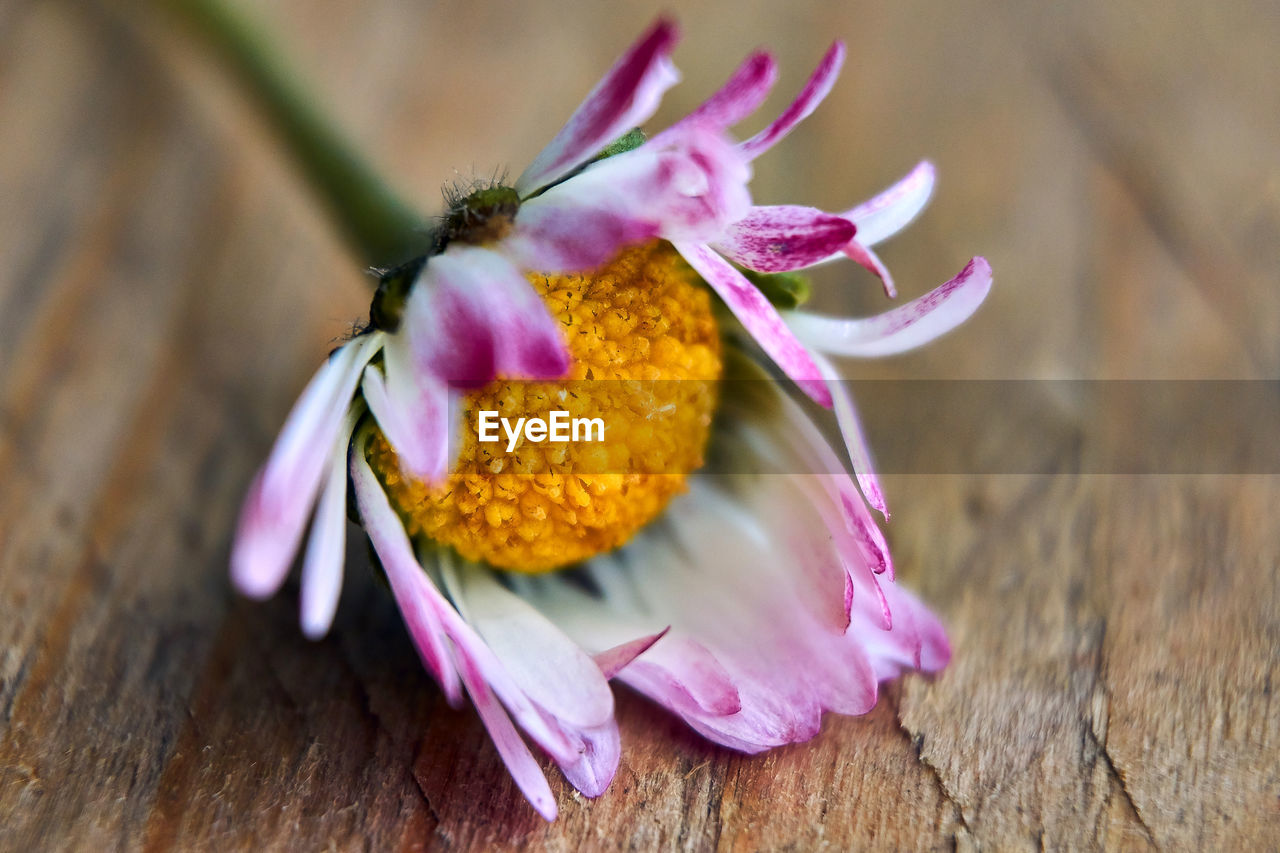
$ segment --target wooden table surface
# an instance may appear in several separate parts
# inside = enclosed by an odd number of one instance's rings
[[[296,395],[331,343],[365,313],[370,287],[256,120],[187,39],[126,5],[13,0],[0,3],[0,741],[0,849],[354,849],[1078,849],[1259,850],[1280,848],[1280,666],[1280,479],[1273,468],[1122,474],[1080,465],[1079,438],[1099,427],[1071,397],[1046,392],[1035,430],[993,406],[972,442],[992,453],[1021,453],[1018,469],[887,476],[899,575],[943,616],[956,653],[939,678],[907,677],[887,687],[871,715],[828,719],[816,740],[751,758],[709,745],[637,695],[617,691],[625,757],[609,792],[596,802],[580,798],[547,763],[562,817],[546,826],[519,797],[473,711],[450,711],[420,666],[388,596],[371,579],[358,541],[334,632],[313,644],[296,629],[296,583],[264,605],[236,598],[225,575],[230,533],[244,490]],[[995,266],[996,291],[967,327],[917,355],[851,366],[851,376],[899,379],[1275,379],[1280,369],[1280,9],[1274,2],[1091,0],[1056,7],[994,0],[772,3],[722,0],[681,14],[683,83],[665,101],[659,122],[687,111],[756,44],[773,45],[783,73],[766,113],[786,103],[833,36],[848,40],[851,61],[829,101],[757,167],[756,198],[839,208],[872,193],[927,155],[942,176],[931,211],[883,252],[908,298],[926,291],[980,252]],[[426,208],[438,207],[438,184],[528,162],[611,60],[664,4],[454,2],[274,0],[251,4],[356,140]],[[907,458],[958,439],[929,424],[927,399],[910,410],[874,405],[865,413],[884,458]],[[824,303],[871,312],[885,305],[869,278],[847,267],[820,278]],[[1194,406],[1162,425],[1167,434],[1249,436],[1231,413]],[[1127,437],[1157,443],[1160,428]]]

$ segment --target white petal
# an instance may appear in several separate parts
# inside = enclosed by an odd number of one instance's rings
[[[577,271],[600,265],[623,248],[660,236],[669,240],[710,241],[720,236],[731,223],[741,220],[751,209],[751,198],[747,187],[751,174],[749,165],[729,138],[695,124],[665,137],[661,145],[650,144],[592,165],[579,174],[524,203],[516,219],[515,230],[503,242],[503,251],[524,268],[545,271]]]
[[[769,126],[742,144],[743,151],[751,160],[759,156],[785,137],[797,124],[813,112],[830,91],[841,68],[846,54],[843,42],[837,41],[828,50],[794,102]]]
[[[825,542],[826,520],[803,515],[802,501],[776,489],[776,478],[765,478],[767,489],[758,481],[743,484],[740,498],[730,498],[696,478],[689,493],[672,504],[661,527],[646,529],[621,552],[590,561],[591,576],[604,592],[597,599],[555,575],[520,584],[521,594],[586,646],[609,644],[626,632],[665,621],[671,631],[618,674],[619,678],[685,718],[692,727],[714,741],[749,752],[810,738],[819,730],[823,710],[862,714],[875,702],[877,680],[900,671],[904,655],[923,647],[911,621],[893,626],[902,636],[885,638],[874,575],[864,567],[858,574],[858,605],[840,626],[815,616],[819,608],[840,609],[848,593],[844,583],[810,585],[815,575],[795,569],[793,541]],[[693,650],[700,648],[736,701],[728,704],[697,702],[685,685],[699,685]],[[825,478],[792,476],[797,484]]]
[[[621,757],[621,744],[617,723],[612,717],[600,726],[574,732],[584,745],[583,753],[576,761],[559,764],[569,782],[586,796],[594,798],[603,794],[615,775]]]
[[[736,748],[752,750],[806,739],[817,733],[823,708],[845,713],[864,713],[875,701],[875,682],[864,654],[843,642],[842,633],[814,617],[805,574],[796,573],[781,538],[759,537],[764,521],[772,533],[780,532],[776,523],[695,482],[687,500],[668,514],[678,547],[646,553],[644,585],[650,607],[672,621],[672,633],[685,633],[706,647],[727,670],[740,696],[741,710],[731,715],[714,715],[677,708],[700,732]],[[643,658],[618,677],[644,690],[631,675]],[[820,537],[823,525],[816,519],[807,534]]]
[[[531,700],[568,725],[581,728],[592,728],[604,724],[613,715],[613,697],[606,680],[595,662],[554,625],[527,603],[496,582],[489,571],[478,567],[463,567],[459,572],[460,587],[455,602],[462,614],[474,627],[506,668],[513,681]]]
[[[660,19],[614,66],[591,92],[556,136],[517,180],[515,187],[523,197],[569,173],[598,153],[622,134],[645,121],[655,112],[664,92],[679,80],[679,74],[668,58],[678,36],[675,26],[668,20]]]
[[[785,318],[787,324],[801,340],[813,349],[836,355],[859,357],[875,357],[893,355],[913,349],[931,341],[960,325],[974,313],[990,292],[992,278],[991,267],[984,258],[974,257],[957,276],[924,296],[877,316],[868,318],[843,318],[818,315],[800,311],[789,312]]]
[[[363,442],[358,442],[351,455],[351,478],[361,520],[381,563],[403,619],[426,667],[436,678],[452,704],[459,700],[459,676],[446,628],[449,608],[418,562],[402,523],[391,506],[381,485],[365,458]]]
[[[504,256],[494,251],[471,246],[450,246],[444,253],[431,258],[408,299],[403,326],[413,357],[413,368],[460,388],[482,387],[499,374],[530,379],[560,379],[568,370],[569,356],[559,325],[521,271]]]
[[[805,411],[793,400],[765,378],[752,384],[763,393],[746,400],[727,394],[721,406],[726,416],[742,422],[729,436],[739,435],[748,442],[752,453],[772,471],[797,475],[793,480],[806,495],[812,508],[823,520],[834,539],[851,575],[864,570],[893,577],[892,559],[883,535],[845,472],[845,466]]]
[[[521,791],[544,819],[554,821],[558,815],[558,806],[542,771],[505,711],[498,703],[490,687],[477,671],[464,665],[462,669],[463,681],[481,719],[506,767]]]
[[[842,215],[854,222],[858,230],[857,238],[864,246],[871,247],[892,236],[912,222],[927,205],[935,185],[936,171],[932,164],[923,160],[906,176],[889,188],[871,199],[853,208]]]
[[[651,139],[652,144],[659,145],[676,132],[692,124],[702,124],[722,130],[735,125],[756,110],[767,96],[777,78],[776,63],[771,55],[763,51],[758,51],[747,58],[720,89],[688,115]]]
[[[888,518],[888,512],[879,478],[875,473],[870,448],[865,436],[857,410],[846,383],[831,362],[821,355],[814,353],[814,360],[828,381],[833,401],[833,407],[849,458],[860,488],[867,501]]]
[[[301,573],[300,606],[300,622],[304,635],[317,640],[328,632],[337,609],[342,583],[345,551],[348,450],[357,415],[354,409],[348,412],[329,463],[329,469],[313,521]]]
[[[269,597],[282,584],[297,550],[349,406],[363,367],[382,345],[383,335],[377,333],[359,337],[340,348],[315,375],[291,411],[268,459],[251,486],[242,509],[231,554],[231,575],[238,589],[246,595],[257,598]]]
[[[403,472],[420,481],[436,484],[447,475],[452,459],[450,447],[457,448],[456,435],[458,420],[451,404],[457,396],[443,381],[428,373],[413,368],[404,335],[390,337],[383,351],[384,359],[382,369],[372,366],[366,368],[362,385],[363,395],[387,440],[395,450]]]
[[[821,405],[829,407],[831,402],[830,394],[810,354],[783,320],[777,310],[750,281],[706,245],[676,242],[674,247],[718,295],[747,331],[782,371],[813,399]]]
[[[735,713],[740,707],[737,692],[724,669],[704,647],[684,636],[670,636],[669,623],[653,628],[663,616],[651,616],[630,592],[632,586],[627,570],[609,554],[591,560],[588,571],[606,592],[603,600],[590,597],[563,578],[554,575],[538,578],[523,588],[523,596],[588,652],[598,653],[656,635],[662,637],[624,669],[630,684],[645,683],[648,695],[660,694],[667,698],[664,704],[676,704],[699,711],[721,714]]]

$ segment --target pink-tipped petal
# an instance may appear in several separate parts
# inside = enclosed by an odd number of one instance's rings
[[[437,483],[444,479],[450,467],[450,440],[456,428],[457,419],[452,417],[451,398],[457,395],[442,381],[427,372],[414,370],[410,362],[411,357],[403,336],[393,336],[384,347],[382,369],[372,366],[366,368],[362,385],[362,393],[382,432],[396,452],[402,472],[422,482]]]
[[[729,399],[725,404],[728,415],[736,421],[746,421],[738,429],[747,439],[752,455],[760,457],[774,470],[800,472],[793,479],[827,529],[847,572],[852,574],[864,571],[893,577],[893,565],[886,541],[853,483],[845,473],[845,467],[807,414],[798,403],[771,385],[764,385],[772,390],[772,406],[744,406]]]
[[[893,614],[893,628],[886,631],[866,631],[861,639],[867,650],[878,679],[882,681],[895,677],[905,670],[916,669],[929,673],[938,672],[946,666],[951,656],[951,648],[944,629],[935,615],[911,592],[894,584],[881,584],[885,605]],[[864,618],[871,623],[877,621],[875,613],[867,612]]]
[[[755,159],[782,139],[801,121],[813,112],[830,91],[841,69],[845,56],[844,42],[837,41],[828,50],[794,102],[769,126],[742,144],[743,153],[750,159]]]
[[[816,593],[794,569],[782,545],[760,531],[761,517],[777,505],[768,494],[744,507],[702,483],[694,483],[683,507],[669,515],[675,547],[655,546],[646,556],[644,583],[650,607],[673,622],[673,629],[704,644],[727,671],[741,697],[741,710],[731,715],[715,715],[672,704],[698,730],[721,743],[749,751],[811,738],[819,729],[822,710],[862,714],[875,703],[875,675],[858,647],[845,644],[845,633],[813,617]],[[647,655],[619,676],[640,690],[647,687],[634,678],[650,663]],[[821,535],[822,526],[806,523],[810,535]],[[839,599],[844,593],[839,583],[829,592]]]
[[[572,760],[580,750],[580,746],[569,742],[560,728],[548,724],[544,716],[514,682],[507,670],[470,625],[465,622],[431,582],[414,555],[406,533],[364,456],[362,446],[352,452],[352,478],[358,506],[367,531],[385,570],[399,609],[425,665],[439,680],[451,705],[460,702],[459,675],[475,683],[486,683],[531,736],[558,761]]]
[[[269,457],[253,481],[243,507],[231,553],[231,576],[239,591],[253,598],[267,598],[281,586],[299,546],[306,521],[310,514],[363,367],[382,344],[382,334],[365,335],[341,347],[314,376],[291,411]]]
[[[604,651],[593,655],[593,659],[606,679],[611,679],[630,663],[650,648],[669,631],[669,627],[660,632],[615,646]]]
[[[759,272],[772,273],[793,270],[812,265],[848,244],[853,239],[856,228],[847,220],[807,206],[754,206],[747,216],[729,226],[725,234],[714,242],[714,248],[737,264]]]
[[[909,598],[895,597],[895,587],[879,582],[867,565],[853,565],[844,577],[837,566],[814,585],[817,574],[796,568],[791,542],[811,542],[814,557],[825,546],[829,559],[836,559],[842,524],[839,510],[817,498],[830,512],[820,516],[805,514],[795,497],[778,488],[728,493],[697,479],[666,517],[663,529],[642,532],[628,548],[629,555],[595,558],[588,566],[593,595],[558,577],[519,587],[522,595],[590,649],[633,630],[633,622],[660,620],[672,626],[667,636],[620,672],[618,678],[683,717],[698,733],[732,748],[750,753],[810,738],[819,732],[824,711],[860,715],[875,705],[878,681],[911,666],[939,665],[945,661],[945,638],[926,610]],[[728,686],[733,702],[696,701],[686,686],[700,682],[699,673],[715,673],[712,683]],[[844,476],[791,474],[782,482],[820,495],[825,481],[849,480]],[[848,616],[839,620],[816,618],[833,607]],[[844,552],[854,564],[861,560],[856,550]],[[894,609],[892,623],[887,619],[886,604]],[[772,428],[790,432],[786,421]],[[728,430],[742,427],[736,417]]]
[[[829,496],[805,487],[817,478],[811,475],[789,474],[770,478],[775,497],[766,504],[762,498],[757,504],[772,516],[779,532],[776,536],[780,547],[793,559],[796,573],[804,577],[803,584],[810,609],[819,623],[842,632],[849,626],[849,609],[846,592],[851,591],[848,564],[855,562],[860,566],[861,559],[844,557],[840,552],[847,549],[839,532],[841,520]],[[811,532],[815,514],[831,535],[816,538]]]
[[[381,485],[364,457],[363,447],[357,446],[351,456],[351,478],[360,517],[381,563],[403,619],[424,664],[440,684],[451,704],[457,705],[460,701],[459,677],[437,601],[439,594],[418,562],[401,521],[391,506]]]
[[[541,578],[521,590],[521,594],[587,651],[599,653],[609,649],[634,649],[633,643],[648,642],[657,637],[664,637],[614,675],[632,684],[645,684],[644,692],[665,697],[664,704],[677,705],[702,713],[732,714],[741,708],[737,691],[724,669],[703,646],[683,636],[670,636],[666,626],[656,633],[649,627],[653,621],[633,612],[643,608],[630,593],[622,571],[612,557],[603,555],[590,563],[590,576],[606,590],[605,598],[615,606],[605,607],[599,599],[586,595],[572,584],[558,577]]]
[[[916,300],[872,318],[839,318],[799,312],[788,313],[787,323],[799,338],[813,349],[835,355],[859,357],[876,357],[892,355],[913,349],[931,341],[951,330],[969,318],[986,298],[992,286],[992,270],[983,257],[974,257],[956,277]]]
[[[661,224],[653,217],[643,218],[644,214],[633,201],[637,199],[616,191],[604,193],[577,192],[583,185],[573,181],[559,186],[525,204],[520,211],[515,228],[504,243],[503,251],[523,268],[546,273],[577,272],[593,269],[611,260],[622,248],[643,243],[658,236]]]
[[[680,644],[687,651],[696,650],[702,657],[674,657],[663,659],[644,659],[636,661],[617,676],[620,680],[677,712],[695,715],[728,716],[741,712],[742,699],[733,679],[715,657],[700,644],[686,636]]]
[[[833,407],[858,484],[867,501],[887,518],[888,512],[879,478],[875,473],[870,451],[853,399],[844,381],[832,363],[816,352],[812,357],[825,377],[833,399]]]
[[[928,204],[936,179],[935,167],[927,161],[922,161],[903,178],[885,191],[842,214],[857,226],[859,242],[866,247],[870,247],[892,236],[912,222]]]
[[[869,585],[874,595],[874,600],[879,606],[879,622],[878,627],[885,631],[890,631],[894,628],[893,615],[885,591],[885,585],[880,583],[879,579],[875,574],[868,576],[861,576],[869,580]]]
[[[664,92],[679,80],[679,75],[668,57],[679,35],[673,22],[660,18],[618,61],[581,104],[564,126],[515,183],[522,198],[559,179],[587,161],[624,133],[648,119],[656,110]]]
[[[722,130],[735,125],[756,110],[768,95],[777,78],[777,66],[772,56],[765,51],[758,51],[747,58],[722,87],[685,118],[653,137],[650,143],[659,145],[679,129],[694,123],[699,123]]]
[[[569,369],[569,355],[558,324],[520,270],[502,255],[488,249],[466,246],[451,246],[445,253],[432,257],[408,300],[403,324],[416,368],[458,388],[480,387],[499,374],[530,379],[561,379]]]
[[[489,686],[477,672],[465,664],[461,668],[463,681],[481,720],[517,786],[540,815],[548,821],[554,821],[558,815],[558,807],[544,774],[507,714],[498,702]]]
[[[873,251],[855,238],[845,245],[842,249],[843,254],[881,279],[886,296],[890,298],[896,298],[897,292],[892,276],[887,267]]]
[[[868,568],[875,574],[884,574],[892,581],[896,575],[894,564],[887,543],[882,532],[862,501],[858,500],[858,496],[851,488],[839,490],[839,500],[845,523],[845,528],[852,537],[855,544],[864,557]],[[881,509],[882,514],[887,518],[888,514],[887,509]]]
[[[468,692],[475,698],[477,694],[470,684],[486,684],[532,737],[558,761],[573,761],[581,751],[581,743],[570,743],[561,727],[547,723],[546,715],[532,703],[494,653],[441,595],[416,560],[407,536],[363,454],[361,446],[352,455],[352,479],[360,512],[374,548],[381,560],[403,618],[427,669],[438,678],[451,705],[460,702],[458,678],[469,681]]]
[[[329,463],[329,468],[313,520],[301,572],[300,609],[300,622],[303,633],[310,639],[319,639],[328,632],[336,612],[341,590],[345,552],[348,447],[355,422],[354,413],[348,412]]]
[[[519,726],[558,763],[574,762],[585,747],[571,729],[561,725],[555,716],[547,712],[530,699],[507,666],[463,617],[435,588],[431,586],[431,602],[456,650],[460,666],[472,667],[490,687]],[[454,601],[462,600],[460,573],[489,571],[475,566],[459,566],[453,557],[441,556],[440,575]]]
[[[695,124],[670,137],[662,146],[648,145],[590,166],[574,177],[522,205],[513,233],[504,242],[503,251],[524,268],[548,271],[565,271],[589,268],[613,257],[622,248],[656,238],[702,242],[718,237],[730,224],[748,214],[752,202],[747,187],[751,169],[727,138]]]
[[[676,249],[716,292],[746,329],[781,369],[808,395],[821,405],[830,408],[832,399],[819,370],[808,352],[783,321],[777,311],[752,283],[717,254],[704,245],[675,243]]]
[[[611,719],[598,727],[577,730],[571,733],[583,743],[583,751],[574,761],[557,762],[567,780],[584,795],[590,798],[599,797],[606,791],[615,774],[620,760],[621,750],[620,736],[616,722]]]
[[[855,487],[812,422],[797,430],[791,411],[804,418],[800,404],[775,388],[776,404],[757,396],[728,404],[724,429],[736,462],[750,479],[781,464],[785,475],[770,477],[770,489],[732,487],[733,479],[693,479],[689,494],[675,500],[660,527],[642,531],[623,553],[593,558],[586,567],[587,586],[552,576],[518,584],[519,593],[590,651],[611,647],[649,623],[671,625],[668,635],[618,673],[618,678],[683,717],[698,733],[732,748],[750,753],[811,738],[819,732],[823,713],[865,714],[876,702],[878,682],[906,669],[943,666],[948,652],[943,632],[928,610],[875,573],[884,567],[870,542],[875,526]]]
[[[489,571],[473,570],[460,573],[459,594],[454,598],[461,614],[471,624],[502,663],[516,686],[532,701],[568,726],[585,729],[598,727],[613,718],[613,696],[600,669],[590,657],[528,603],[498,583]]]

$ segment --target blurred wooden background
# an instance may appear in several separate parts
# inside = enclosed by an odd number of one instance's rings
[[[890,535],[903,578],[939,611],[952,632],[956,659],[939,679],[904,678],[866,718],[829,718],[818,740],[751,758],[709,746],[635,695],[618,691],[625,758],[609,793],[586,802],[551,772],[563,816],[545,826],[518,796],[473,712],[450,712],[420,667],[388,597],[361,570],[358,544],[334,633],[314,644],[296,630],[296,585],[262,606],[234,598],[225,575],[230,531],[245,487],[299,390],[333,340],[366,312],[369,286],[252,116],[185,39],[124,3],[5,0],[0,5],[0,744],[0,849],[552,848],[557,849],[1277,849],[1280,845],[1280,702],[1272,702],[1280,639],[1280,480],[1277,476],[1083,476],[1076,471],[1071,439],[1083,416],[1064,400],[1045,407],[1060,428],[1043,435],[1010,430],[991,412],[991,441],[1031,446],[1044,465],[1018,476],[889,477]],[[939,195],[925,218],[883,251],[907,298],[953,275],[972,253],[990,257],[998,285],[970,325],[921,354],[851,368],[851,375],[892,378],[1277,378],[1280,367],[1280,9],[1275,2],[1083,2],[1050,7],[997,0],[765,3],[722,0],[681,12],[683,84],[668,96],[658,122],[683,114],[761,42],[777,51],[783,79],[754,129],[789,99],[834,36],[848,40],[851,60],[829,101],[757,168],[757,199],[841,208],[879,189],[925,155],[940,167]],[[415,200],[434,210],[440,183],[527,163],[613,58],[664,4],[275,0],[250,4],[350,132]],[[873,282],[848,266],[823,277],[824,302],[869,311],[884,307]],[[1188,410],[1182,429],[1199,430],[1225,413]],[[892,436],[895,411],[874,410],[867,419]]]

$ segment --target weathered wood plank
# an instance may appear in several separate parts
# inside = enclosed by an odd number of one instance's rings
[[[1045,400],[1044,430],[1031,435],[994,422],[992,439],[1041,464],[1014,476],[889,476],[890,536],[903,579],[937,608],[951,629],[957,657],[938,679],[904,678],[866,718],[829,719],[815,741],[751,758],[711,746],[637,696],[619,690],[624,762],[607,796],[581,799],[548,766],[563,815],[547,827],[523,803],[473,713],[449,709],[425,675],[358,542],[334,633],[314,644],[295,630],[296,587],[263,606],[234,599],[225,578],[227,540],[243,490],[289,405],[329,343],[365,310],[364,284],[254,120],[185,42],[124,6],[14,3],[0,8],[0,514],[0,849],[448,848],[453,849],[1274,849],[1280,846],[1280,709],[1271,699],[1280,648],[1280,480],[1273,476],[1082,476],[1074,440],[1090,426],[1072,400]],[[1276,237],[1274,43],[1280,22],[1265,2],[1212,12],[1190,4],[1072,4],[1045,14],[999,2],[825,4],[704,4],[686,15],[685,77],[661,115],[678,116],[759,41],[777,46],[784,77],[768,106],[780,108],[833,35],[850,39],[850,67],[828,105],[759,168],[759,198],[839,207],[878,188],[923,155],[937,159],[943,179],[935,208],[885,254],[909,297],[952,273],[976,251],[993,258],[998,290],[969,328],[915,356],[855,368],[866,377],[1274,377],[1277,369]],[[532,7],[280,0],[260,7],[356,137],[428,202],[440,182],[528,159],[657,5]],[[934,433],[900,447],[902,411],[866,411],[886,456],[929,455],[953,437]],[[828,305],[883,306],[870,281],[847,271],[822,279]],[[1221,413],[1189,411],[1183,429],[1197,430]]]

